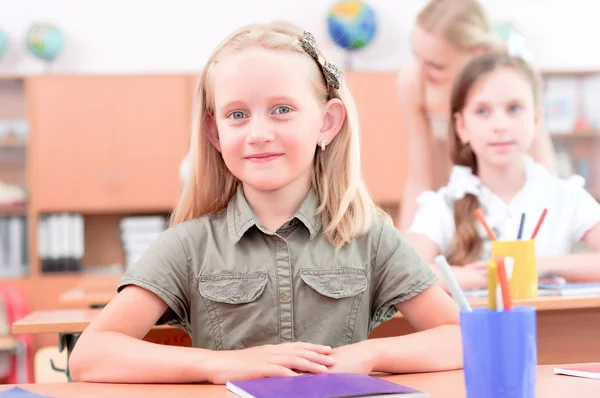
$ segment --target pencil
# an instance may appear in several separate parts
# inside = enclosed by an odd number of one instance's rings
[[[538,222],[532,234],[531,238],[532,240],[536,237],[539,230],[545,218],[546,214],[548,210],[545,208],[542,213]]]
[[[526,213],[522,213],[520,222],[519,229],[518,233],[517,240],[521,240],[522,239],[524,224],[526,215],[524,214]]]
[[[482,212],[480,208],[479,208],[475,210],[475,214],[485,229],[487,233],[491,240],[496,240],[496,237],[489,225],[488,225]]]
[[[497,270],[496,262],[492,259],[488,264],[488,308],[491,310],[496,310],[497,304],[496,296],[497,276],[496,278],[497,273],[496,268]]]
[[[507,278],[507,274],[504,262],[504,258],[500,257],[498,260],[497,269],[497,277],[501,287],[503,306],[505,310],[512,310],[512,303],[511,299],[510,286]]]
[[[449,264],[446,259],[443,255],[439,255],[433,260],[438,267],[442,273],[447,284],[449,288],[453,298],[461,310],[471,312],[472,310],[464,293],[460,287],[456,279],[453,274]]]

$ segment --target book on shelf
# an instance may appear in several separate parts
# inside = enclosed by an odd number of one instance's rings
[[[82,260],[85,252],[84,241],[84,219],[81,214],[67,213],[57,213],[53,214],[46,214],[41,216],[38,225],[38,251],[41,263],[42,272],[76,272],[81,271],[82,265]]]
[[[27,226],[26,217],[22,216],[12,216],[6,217],[0,217],[0,278],[7,278],[22,277],[27,275],[29,266],[27,238]]]

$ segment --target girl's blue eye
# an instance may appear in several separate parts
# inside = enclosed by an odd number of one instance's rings
[[[280,106],[276,108],[275,113],[278,114],[286,114],[291,112],[291,108],[287,106]]]
[[[509,108],[509,112],[514,113],[520,112],[519,111],[523,108],[519,105],[511,105]]]
[[[229,118],[231,118],[235,120],[243,119],[245,116],[245,114],[243,112],[239,111],[234,111],[236,112],[232,112],[229,116]]]
[[[482,115],[486,115],[488,112],[489,114],[488,109],[484,108],[478,108],[476,111],[477,114]]]

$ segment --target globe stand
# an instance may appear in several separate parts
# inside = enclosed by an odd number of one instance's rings
[[[52,73],[52,70],[53,64],[52,60],[47,60],[43,63],[45,64],[44,74],[49,75],[53,74]]]
[[[352,60],[352,56],[346,51],[345,50],[344,63],[344,70],[348,71],[352,71],[353,69],[352,63],[353,64]]]

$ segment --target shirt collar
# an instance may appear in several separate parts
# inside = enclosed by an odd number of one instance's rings
[[[234,196],[229,202],[227,208],[227,220],[229,236],[234,243],[237,243],[241,238],[252,226],[256,226],[264,232],[267,232],[255,215],[245,197],[243,190],[242,184],[239,184]],[[289,221],[296,219],[302,222],[309,231],[311,240],[321,230],[322,224],[322,220],[320,214],[316,214],[319,203],[317,196],[311,188],[300,207]]]
[[[481,201],[485,202],[486,196],[492,193],[481,182],[480,178],[473,174],[471,168],[466,166],[455,165],[453,166],[446,192],[449,200],[454,201],[461,199],[467,194],[471,194],[477,197]],[[530,182],[541,176],[543,172],[542,166],[536,163],[530,156],[525,156],[525,171],[526,179],[524,187]]]

